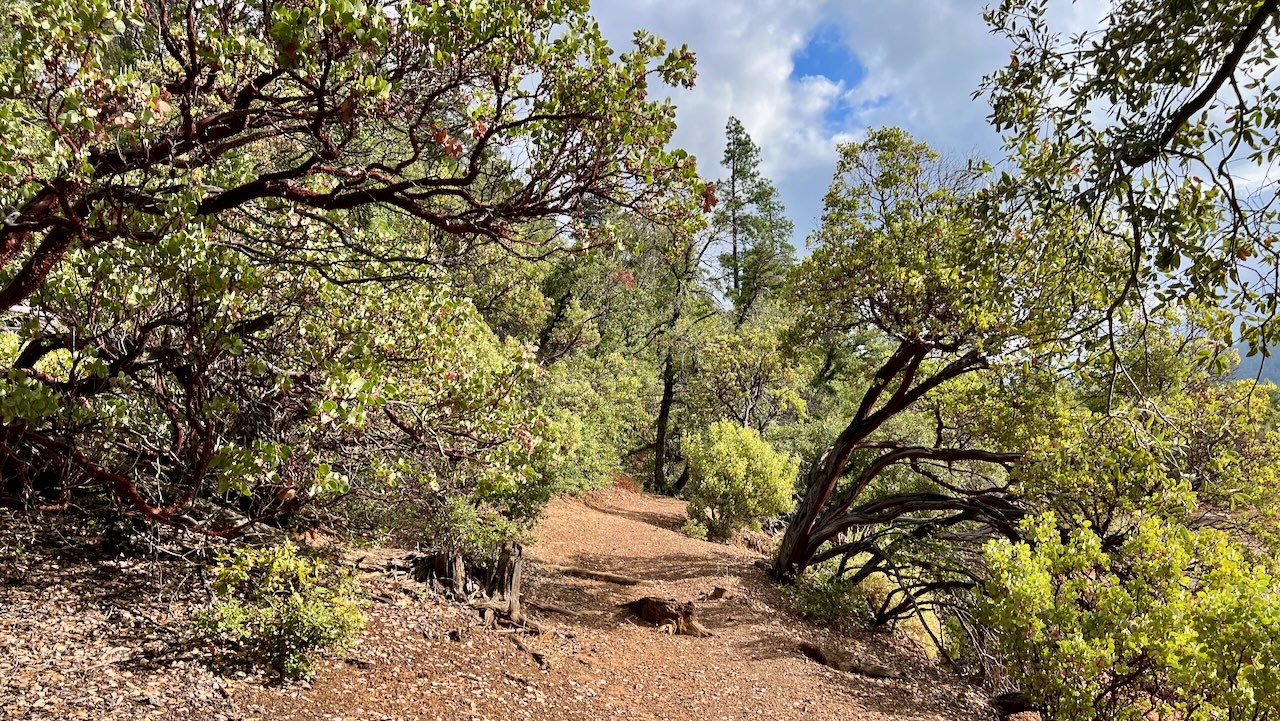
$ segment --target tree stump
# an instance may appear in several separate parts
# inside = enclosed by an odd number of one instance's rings
[[[431,554],[415,555],[411,559],[412,574],[417,581],[429,584],[438,591],[461,598],[467,594],[467,574],[464,560],[460,554],[441,551]]]
[[[521,604],[521,594],[523,559],[523,547],[516,543],[506,543],[501,547],[495,563],[490,569],[482,569],[481,578],[469,576],[463,557],[458,553],[441,552],[413,557],[412,564],[415,578],[434,587],[454,599],[465,603],[478,611],[487,625],[492,625],[499,620],[540,633],[545,629],[524,614]]]
[[[655,597],[645,597],[618,605],[645,620],[676,635],[685,635],[697,637],[709,637],[714,635],[695,619],[695,607],[693,602],[682,603],[675,599],[663,599]]]

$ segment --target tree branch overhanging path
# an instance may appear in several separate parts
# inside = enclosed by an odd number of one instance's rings
[[[944,417],[943,406],[963,408],[963,395],[986,385],[1013,387],[1034,378],[1041,363],[1050,368],[1065,347],[1064,338],[1086,339],[1109,302],[1107,292],[1124,274],[1122,265],[1083,267],[1053,249],[1062,238],[1088,232],[1086,223],[1069,219],[1054,227],[1002,209],[998,189],[978,185],[972,176],[947,166],[935,153],[900,130],[873,131],[865,143],[844,145],[815,251],[796,271],[795,292],[804,309],[800,321],[815,337],[870,326],[882,331],[891,343],[877,370],[870,376],[854,415],[810,467],[796,514],[790,519],[772,570],[779,579],[794,579],[812,565],[834,558],[863,558],[859,579],[885,568],[887,544],[943,536],[954,527],[986,529],[954,535],[963,546],[974,538],[1003,537],[1016,542],[1027,510],[1011,490],[1008,474],[1029,449],[1022,440],[993,433],[970,436]],[[892,427],[918,415],[930,403],[937,417],[933,446],[902,438]],[[1112,252],[1108,240],[1092,236],[1100,258]],[[896,473],[920,482],[886,480]]]
[[[156,521],[217,533],[239,533],[244,525],[205,529],[185,519],[183,503],[151,496],[131,477],[139,463],[178,481],[177,499],[191,501],[217,482],[219,430],[200,419],[203,389],[178,335],[219,318],[221,298],[188,298],[137,331],[122,320],[110,326],[23,312],[34,295],[48,296],[50,278],[77,274],[100,287],[108,269],[80,267],[86,257],[142,255],[161,263],[220,254],[267,272],[314,273],[345,288],[437,278],[455,246],[472,253],[533,257],[614,241],[593,236],[576,222],[587,204],[613,206],[654,223],[675,227],[694,218],[701,188],[691,157],[665,147],[674,127],[672,105],[645,99],[652,85],[692,86],[693,54],[642,33],[631,50],[614,59],[595,52],[606,43],[588,17],[574,3],[500,3],[482,12],[461,6],[414,4],[390,13],[384,3],[264,4],[143,1],[128,3],[19,3],[5,20],[6,49],[0,57],[8,85],[0,137],[6,139],[0,188],[8,208],[0,226],[0,311],[49,326],[21,350],[17,367],[28,379],[77,404],[107,392],[114,383],[149,384],[175,439],[169,448],[146,454],[124,446],[99,459],[101,439],[69,430],[9,423],[5,435],[13,464],[54,457],[62,472],[110,488],[120,499]],[[35,369],[67,350],[105,359],[105,376],[56,381]],[[262,328],[226,327],[227,343],[258,343],[289,318],[279,312]],[[320,381],[311,369],[282,368],[296,392],[316,392]],[[402,233],[369,236],[370,213],[383,213],[382,226],[413,221]],[[222,271],[223,297],[236,292],[236,271]],[[226,363],[215,350],[207,362]],[[172,250],[185,243],[201,250]]]

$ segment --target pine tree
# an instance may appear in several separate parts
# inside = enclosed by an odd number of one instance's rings
[[[794,249],[789,241],[795,226],[786,216],[776,186],[759,172],[760,150],[737,117],[730,117],[726,127],[726,145],[722,163],[729,175],[718,183],[720,203],[713,219],[713,232],[720,241],[728,245],[728,252],[720,256],[725,296],[733,303],[737,323],[743,322],[758,301],[780,286],[788,268],[794,263]]]

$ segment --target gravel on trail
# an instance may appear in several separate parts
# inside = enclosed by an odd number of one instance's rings
[[[18,516],[0,516],[0,709],[0,719],[154,719],[375,721],[421,719],[559,720],[654,719],[701,721],[748,719],[992,720],[996,715],[982,692],[936,667],[911,642],[888,633],[837,634],[792,616],[757,562],[762,556],[749,548],[703,542],[683,536],[684,502],[610,487],[582,498],[553,500],[527,554],[525,598],[542,607],[527,609],[548,631],[541,635],[482,627],[475,612],[435,597],[395,574],[364,573],[360,579],[370,592],[369,624],[355,648],[323,660],[311,682],[281,685],[219,665],[215,651],[192,641],[185,620],[208,598],[202,582],[163,570],[165,563],[86,558],[38,545],[24,545],[13,531]],[[707,638],[667,634],[619,607],[644,595],[695,602],[698,620],[715,635]],[[802,641],[837,646],[854,656],[894,670],[900,678],[880,679],[836,671],[806,659],[797,649]],[[645,579],[641,585],[627,586],[553,572],[542,567],[575,566]]]

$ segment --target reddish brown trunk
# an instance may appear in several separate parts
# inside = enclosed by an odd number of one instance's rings
[[[890,418],[908,408],[925,394],[949,380],[982,365],[983,361],[978,351],[970,351],[958,357],[938,372],[916,384],[915,379],[922,362],[935,349],[921,344],[903,343],[894,351],[877,372],[863,398],[856,415],[832,445],[811,468],[802,500],[788,525],[774,561],[773,575],[780,581],[795,578],[809,565],[823,543],[843,531],[843,527],[831,528],[829,522],[842,514],[883,467],[875,467],[858,479],[837,508],[827,508],[851,454]]]

